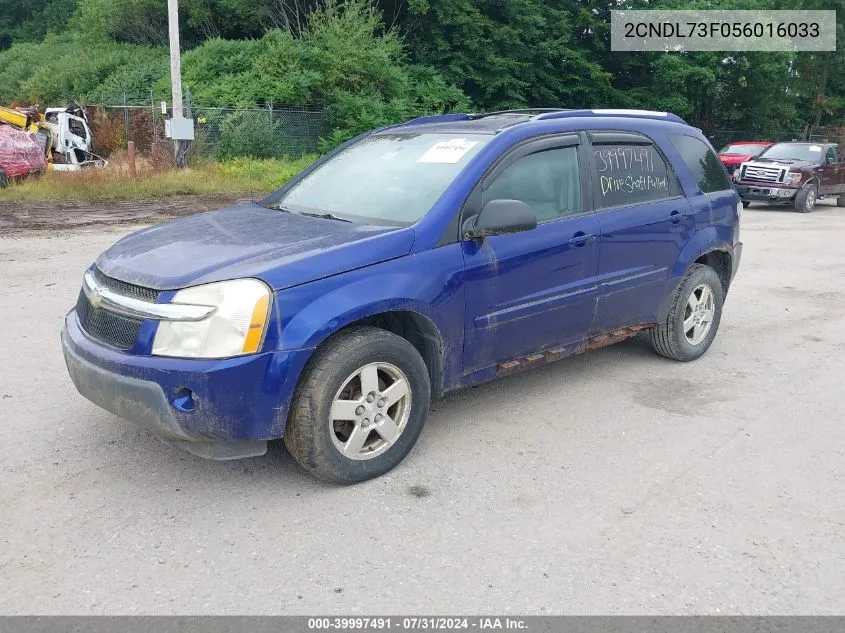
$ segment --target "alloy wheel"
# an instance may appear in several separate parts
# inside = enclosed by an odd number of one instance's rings
[[[365,365],[348,376],[336,394],[332,404],[329,423],[332,441],[341,454],[350,459],[357,460],[371,459],[385,452],[396,442],[405,428],[411,411],[411,392],[409,380],[399,368],[389,363],[378,362]]]
[[[684,314],[683,327],[684,334],[688,342],[692,345],[698,345],[705,339],[712,326],[715,313],[715,300],[714,293],[708,285],[702,284],[694,289],[688,299]]]

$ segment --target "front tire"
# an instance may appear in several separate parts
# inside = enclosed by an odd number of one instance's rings
[[[841,195],[837,198],[837,206],[840,207],[845,207],[845,194]]]
[[[750,206],[751,202],[746,200],[743,200],[742,202],[743,208],[747,208]]]
[[[319,478],[336,483],[349,484],[380,476],[395,467],[408,454],[418,438],[428,414],[431,386],[426,365],[417,350],[404,338],[375,327],[354,327],[331,338],[317,351],[304,372],[294,400],[284,437],[287,450],[303,468]]]
[[[794,202],[794,207],[797,212],[806,213],[811,213],[817,203],[817,191],[815,183],[808,183],[796,194]]]
[[[720,278],[714,269],[701,264],[694,264],[686,274],[677,289],[664,321],[650,331],[652,346],[658,354],[674,360],[689,361],[696,359],[705,353],[714,340],[719,327],[724,300],[724,291]]]

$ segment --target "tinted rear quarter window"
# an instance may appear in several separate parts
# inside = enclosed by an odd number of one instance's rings
[[[592,149],[592,159],[596,176],[594,185],[597,208],[607,208],[631,205],[664,199],[672,196],[673,177],[665,161],[653,144],[593,144]]]
[[[700,189],[704,193],[727,190],[731,188],[731,186],[721,162],[712,150],[700,140],[691,136],[680,134],[670,134],[669,139],[696,180]]]

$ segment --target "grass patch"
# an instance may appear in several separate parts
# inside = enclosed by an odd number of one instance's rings
[[[311,163],[316,157],[308,156],[298,159],[262,159],[236,158],[221,162],[201,164],[184,170],[169,169],[157,170],[145,163],[139,162],[135,179],[129,176],[125,160],[111,161],[106,169],[88,169],[78,172],[48,172],[37,178],[28,178],[11,184],[5,189],[0,189],[0,201],[28,200],[33,201],[93,201],[139,199],[153,199],[182,194],[250,194],[263,195],[278,187]]]

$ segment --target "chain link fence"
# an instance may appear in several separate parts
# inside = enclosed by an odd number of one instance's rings
[[[194,119],[195,140],[189,144],[188,159],[193,162],[225,159],[240,156],[257,158],[300,157],[304,155],[317,153],[320,139],[328,134],[324,112],[318,109],[301,107],[210,108],[193,106],[185,110],[185,116]],[[85,108],[92,130],[94,153],[107,158],[116,151],[125,150],[128,141],[133,141],[140,155],[164,160],[173,154],[173,142],[165,136],[165,121],[170,115],[161,113],[160,105],[151,103],[147,105],[92,105]]]
[[[325,114],[320,108],[291,106],[240,107],[201,107],[185,102],[185,116],[194,119],[195,137],[188,150],[188,161],[217,160],[240,156],[259,158],[286,157],[292,158],[318,153],[319,141],[329,133]],[[138,154],[165,159],[173,154],[173,143],[164,135],[166,114],[162,114],[160,102],[149,96],[143,105],[111,102],[86,107],[94,139],[94,153],[106,157],[116,151],[125,150],[127,141],[134,140]],[[705,130],[706,135],[717,150],[732,142],[741,141],[766,140],[775,142],[804,140],[838,142],[845,147],[845,127],[811,128],[785,130],[773,133],[759,130],[715,129]]]

